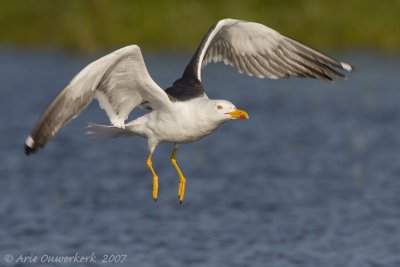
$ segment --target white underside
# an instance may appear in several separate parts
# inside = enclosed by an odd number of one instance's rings
[[[194,142],[212,133],[226,120],[222,119],[212,111],[209,106],[210,101],[206,98],[200,98],[183,102],[174,102],[168,110],[155,110],[126,124],[124,129],[113,126],[89,125],[88,135],[94,138],[102,139],[107,138],[123,137],[129,135],[138,135],[147,138],[150,147],[154,146],[161,142],[184,143]]]

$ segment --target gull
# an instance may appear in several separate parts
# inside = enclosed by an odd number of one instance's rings
[[[171,87],[163,90],[154,82],[147,70],[139,46],[133,45],[127,46],[102,57],[83,68],[55,98],[40,118],[25,142],[25,154],[30,154],[44,147],[66,123],[79,115],[95,98],[106,113],[112,125],[89,124],[87,135],[97,139],[131,136],[140,136],[146,138],[149,151],[146,163],[153,177],[152,197],[156,202],[158,195],[158,177],[153,167],[152,156],[157,145],[162,142],[169,142],[175,144],[170,159],[179,177],[178,198],[181,204],[184,198],[186,180],[177,163],[176,156],[179,145],[196,141],[212,133],[225,122],[237,119],[249,119],[249,115],[227,100],[213,100],[208,98],[201,81],[201,69],[209,63],[222,62],[235,68],[241,73],[260,78],[278,79],[290,77],[313,78],[328,82],[347,78],[338,70],[352,71],[353,67],[346,63],[339,61],[285,36],[263,24],[232,19],[222,19],[213,25],[204,37],[184,71],[182,77],[176,80]],[[126,123],[128,116],[137,106],[150,110],[146,114]]]

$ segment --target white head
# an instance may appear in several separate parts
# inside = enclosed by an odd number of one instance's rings
[[[222,122],[234,119],[249,119],[248,113],[244,111],[236,108],[231,102],[224,100],[212,100],[210,101],[211,109],[212,114],[213,112],[213,117],[218,120]]]

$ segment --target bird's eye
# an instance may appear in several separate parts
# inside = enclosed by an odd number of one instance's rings
[[[217,105],[217,109],[220,110],[223,108],[221,105]]]

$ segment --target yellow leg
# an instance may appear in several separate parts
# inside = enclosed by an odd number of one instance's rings
[[[186,180],[181,171],[176,161],[177,146],[175,146],[172,154],[170,159],[172,164],[173,164],[179,177],[180,183],[179,181],[178,195],[180,203],[182,203],[184,196]]]
[[[158,177],[153,168],[152,163],[152,153],[151,151],[148,157],[146,162],[148,167],[151,172],[153,176],[153,187],[152,196],[155,202],[157,200],[158,194]]]

